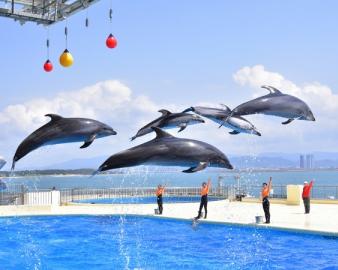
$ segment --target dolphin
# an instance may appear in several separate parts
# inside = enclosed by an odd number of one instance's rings
[[[46,114],[45,116],[52,118],[49,122],[33,132],[28,137],[24,139],[18,147],[13,158],[12,169],[13,171],[15,167],[15,163],[30,152],[42,146],[58,144],[84,141],[83,145],[79,148],[86,148],[97,138],[99,138],[118,134],[110,126],[95,120],[83,118],[65,118],[59,115],[53,114]]]
[[[231,110],[227,105],[221,104],[224,109],[215,108],[198,106],[191,107],[183,111],[184,112],[192,111],[197,114],[207,118],[217,123],[221,126],[225,126],[233,130],[229,134],[235,135],[241,133],[246,133],[261,136],[261,134],[251,122],[240,116],[231,116]]]
[[[180,128],[178,132],[180,132],[184,130],[188,125],[196,124],[205,122],[202,118],[198,116],[193,114],[183,113],[171,113],[170,111],[163,109],[159,110],[159,112],[163,114],[158,118],[149,123],[140,129],[135,136],[134,136],[130,139],[133,140],[139,137],[152,132],[152,127],[157,127],[167,129],[179,127]]]
[[[139,165],[143,164],[148,165],[171,166],[189,166],[190,168],[183,171],[185,173],[193,173],[204,169],[209,166],[212,167],[218,167],[230,169],[234,169],[226,156],[219,150],[213,146],[203,142],[195,140],[179,138],[173,136],[159,128],[155,127],[151,127],[156,133],[156,137],[152,140],[142,144],[115,154],[108,158],[98,169],[94,174],[102,171]]]
[[[272,115],[286,118],[289,119],[281,124],[290,124],[294,119],[302,120],[315,121],[315,118],[311,110],[307,104],[303,101],[296,97],[290,95],[284,94],[279,90],[271,86],[264,85],[260,87],[267,89],[270,93],[266,95],[257,98],[244,103],[238,106],[232,111],[231,116],[245,115],[256,114],[261,114]]]

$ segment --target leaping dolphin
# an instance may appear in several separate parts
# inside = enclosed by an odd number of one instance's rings
[[[134,136],[130,139],[133,140],[139,137],[152,132],[152,127],[157,127],[167,129],[179,127],[180,128],[178,132],[180,132],[184,130],[188,125],[196,124],[205,122],[202,118],[198,116],[193,114],[183,113],[172,113],[167,110],[163,109],[158,111],[163,114],[162,115],[162,116],[149,123],[140,129],[135,136]]]
[[[302,120],[315,121],[315,118],[311,110],[307,104],[303,101],[296,97],[290,95],[284,94],[279,90],[271,86],[264,85],[261,87],[267,89],[270,93],[266,95],[257,98],[244,103],[238,106],[232,111],[231,116],[258,114],[272,115],[286,118],[289,119],[281,124],[287,124],[291,123],[294,119]]]
[[[225,126],[233,130],[228,133],[234,135],[236,134],[243,133],[254,134],[260,136],[262,135],[251,122],[240,116],[231,116],[231,110],[227,105],[222,104],[224,109],[215,108],[198,106],[191,107],[183,111],[184,112],[192,111],[199,115],[207,118],[217,123],[221,126]]]
[[[109,126],[93,119],[79,118],[67,118],[54,114],[45,114],[52,119],[49,122],[33,132],[26,138],[21,143],[18,147],[13,158],[12,171],[15,167],[15,163],[30,152],[44,145],[51,145],[64,143],[79,142],[85,141],[80,148],[86,148],[97,138],[99,138],[118,134]]]
[[[144,164],[147,165],[174,166],[189,166],[190,168],[182,171],[186,173],[193,173],[204,169],[209,166],[212,167],[220,167],[229,169],[233,169],[233,167],[226,156],[219,150],[213,146],[203,142],[195,140],[179,138],[173,136],[157,127],[151,127],[156,133],[156,138],[152,140],[132,148],[120,152],[109,157],[98,169],[95,174],[99,172],[114,169],[135,166]]]

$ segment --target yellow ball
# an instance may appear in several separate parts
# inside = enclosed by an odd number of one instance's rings
[[[73,58],[72,56],[67,49],[60,55],[59,61],[60,63],[63,67],[70,67],[73,63]]]

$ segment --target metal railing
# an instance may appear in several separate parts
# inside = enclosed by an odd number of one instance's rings
[[[247,186],[242,186],[240,187],[236,186],[232,186],[232,190],[233,189],[235,193],[235,197],[240,197],[238,196],[247,197],[259,197],[262,189],[262,186],[254,185],[245,185]],[[273,185],[270,195],[271,198],[281,198],[283,199],[287,197],[287,186],[285,185]]]
[[[144,188],[112,188],[92,189],[84,188],[64,189],[60,190],[61,203],[71,202],[92,199],[104,199],[130,197],[151,197],[155,196],[155,188],[151,187],[146,187]],[[50,205],[52,201],[51,190],[40,190],[30,191],[23,185],[9,185],[1,188],[0,191],[0,205]],[[259,197],[261,190],[261,186],[254,185],[239,186],[217,186],[210,189],[209,196],[215,196],[227,199],[231,199],[251,196],[254,197]],[[332,186],[314,185],[311,191],[311,197],[314,199],[325,199],[329,200],[338,199],[338,186]],[[200,196],[200,187],[167,187],[165,191],[165,196]],[[273,185],[273,193],[271,193],[269,197],[285,199],[287,196],[287,185]]]
[[[136,197],[154,197],[156,189],[151,187],[145,188],[125,188],[85,189],[65,189],[61,190],[61,203],[63,203],[93,199],[106,199],[113,198]],[[167,187],[165,190],[165,196],[199,196],[201,188],[199,187]],[[223,187],[221,188],[211,188],[209,192],[209,196],[215,196],[224,198],[228,198],[230,194],[229,187]]]
[[[3,185],[2,183],[2,187],[0,191],[0,205],[51,205],[51,189],[39,190],[34,191],[30,191],[23,185]]]
[[[22,185],[12,185],[8,186],[1,182],[2,183],[0,193],[0,205],[19,205],[24,204],[24,195],[26,191],[25,187]]]
[[[326,186],[320,185],[322,186],[314,185],[311,190],[311,197],[315,199],[328,199],[332,200],[333,199],[337,200],[338,198],[338,186]]]
[[[314,185],[311,190],[311,198],[316,199],[320,199],[337,200],[338,198],[338,186],[318,185]],[[242,186],[239,191],[238,188],[234,186],[236,196],[238,194],[245,194],[246,196],[259,197],[262,187],[263,186],[253,185],[251,186],[249,185],[245,186]],[[279,198],[283,199],[287,198],[287,185],[273,185],[272,188],[272,193],[270,193],[270,197],[273,198]]]

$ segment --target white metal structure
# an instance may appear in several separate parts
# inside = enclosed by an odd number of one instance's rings
[[[0,16],[7,17],[11,18],[23,24],[28,21],[36,22],[37,24],[50,25],[57,22],[62,20],[81,10],[85,9],[99,0],[0,0]]]

